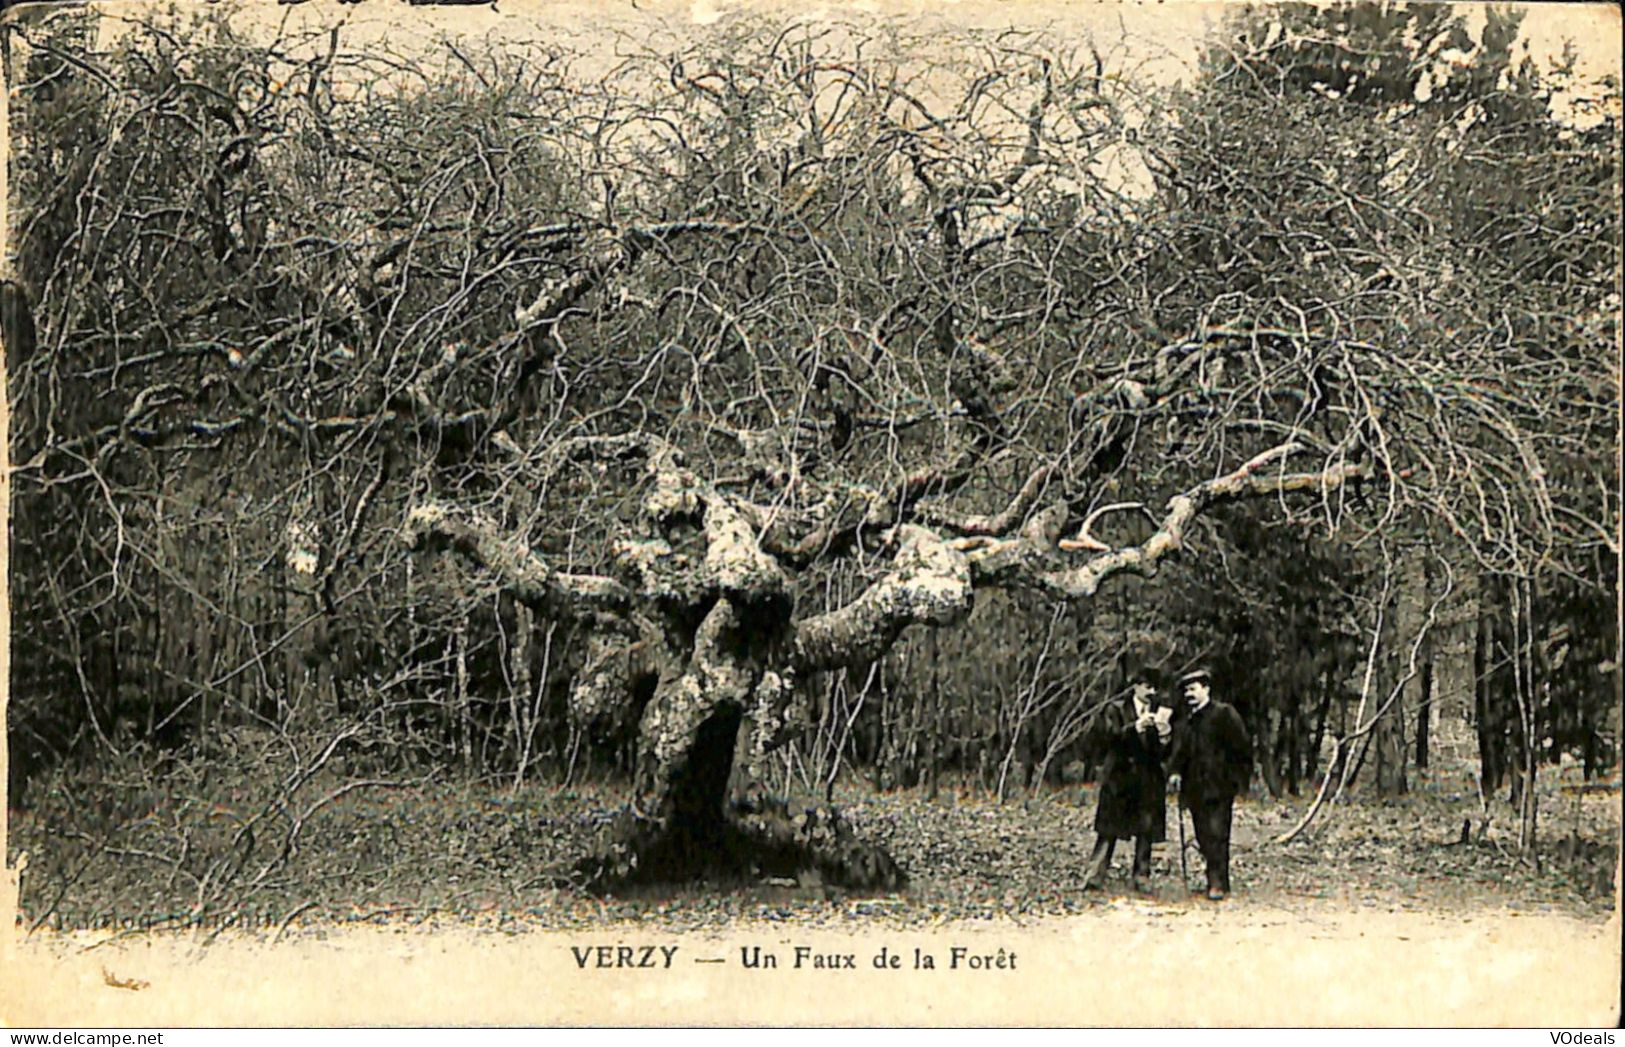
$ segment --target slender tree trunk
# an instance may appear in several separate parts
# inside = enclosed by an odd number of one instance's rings
[[[1303,703],[1308,694],[1301,693],[1295,696],[1290,709],[1288,725],[1287,782],[1288,793],[1296,797],[1299,793],[1303,770]]]
[[[1255,734],[1261,743],[1258,747],[1258,762],[1267,789],[1271,797],[1277,799],[1284,793],[1280,770],[1280,762],[1283,731],[1279,719],[1272,728],[1271,720],[1275,719],[1267,708],[1259,716],[1261,730]]]
[[[1536,789],[1539,743],[1536,718],[1538,690],[1536,646],[1534,636],[1534,608],[1536,591],[1532,579],[1514,579],[1514,598],[1511,606],[1515,647],[1514,682],[1519,720],[1521,780],[1520,793],[1515,802],[1520,816],[1519,851],[1534,858],[1538,869],[1537,832],[1538,793]]]
[[[1372,736],[1374,750],[1377,794],[1385,797],[1403,794],[1407,787],[1405,762],[1404,725],[1406,721],[1404,687],[1401,682],[1407,669],[1407,656],[1413,636],[1414,602],[1417,596],[1411,585],[1411,569],[1407,566],[1401,566],[1401,578],[1389,612],[1384,618],[1380,669],[1377,676],[1376,703],[1371,712],[1378,717]],[[1381,708],[1391,695],[1395,696],[1386,709]]]
[[[892,736],[891,709],[893,702],[890,686],[882,673],[880,699],[874,737],[874,757],[871,764],[873,780],[877,789],[882,792],[890,791],[893,786],[892,776]]]
[[[523,784],[532,745],[533,726],[529,716],[534,689],[530,660],[534,621],[533,612],[525,605],[515,602],[514,607],[515,632],[508,651],[511,669],[509,684],[509,744],[513,757],[514,785],[516,789]]]
[[[1374,747],[1374,735],[1368,733],[1358,740],[1353,747],[1357,750],[1352,767],[1346,778],[1344,785],[1345,790],[1351,790],[1356,783]]]
[[[1327,668],[1322,684],[1322,694],[1320,703],[1316,713],[1315,724],[1306,754],[1306,767],[1305,780],[1311,781],[1315,778],[1319,765],[1319,757],[1332,703],[1337,692],[1337,683],[1340,670],[1338,661],[1334,658]]]
[[[1593,711],[1588,703],[1581,703],[1580,726],[1583,739],[1583,776],[1588,783],[1596,777],[1598,769],[1598,734]]]
[[[1430,723],[1433,706],[1433,663],[1430,656],[1421,666],[1421,693],[1423,697],[1418,708],[1416,732],[1415,765],[1420,770],[1427,769],[1429,765]]]
[[[295,645],[290,640],[284,644],[283,656],[273,661],[279,671],[273,681],[276,696],[277,708],[276,722],[284,727],[291,722],[294,712],[295,657],[294,652]],[[275,635],[288,628],[293,612],[293,602],[290,598],[291,573],[284,563],[281,569],[284,574],[284,584],[275,587],[276,622],[273,631]]]
[[[1347,722],[1349,702],[1346,697],[1339,695],[1334,700],[1336,705],[1338,725],[1335,737],[1341,744],[1326,774],[1342,779],[1350,762],[1351,750],[1357,746],[1347,742],[1348,734]]]
[[[455,671],[453,712],[454,720],[454,742],[457,759],[464,776],[473,776],[475,764],[472,736],[472,715],[467,656],[468,614],[459,616],[453,637]]]
[[[1480,786],[1482,797],[1487,801],[1500,788],[1505,776],[1504,730],[1500,684],[1505,675],[1497,664],[1497,619],[1500,613],[1500,578],[1487,576],[1481,578],[1474,652],[1474,681],[1475,713],[1480,759]]]
[[[941,757],[942,711],[938,631],[931,630],[931,652],[932,664],[930,678],[932,701],[931,731],[928,752],[928,800],[934,802],[938,799],[939,779],[939,765]]]

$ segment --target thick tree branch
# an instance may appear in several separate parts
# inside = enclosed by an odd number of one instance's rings
[[[1090,532],[1094,522],[1103,515],[1117,511],[1143,509],[1143,504],[1138,502],[1119,502],[1097,508],[1088,515],[1080,526],[1075,538],[1062,540],[1057,545],[1064,552],[1085,551],[1109,551],[1110,547],[1096,539]]]
[[[899,546],[891,571],[847,606],[796,623],[792,664],[799,673],[813,672],[869,661],[883,653],[908,626],[915,623],[950,624],[969,610],[972,599],[971,571],[965,555],[925,528],[904,524],[893,535]]]
[[[1232,472],[1199,485],[1171,499],[1159,528],[1142,543],[1109,551],[1076,568],[1042,573],[1036,580],[1043,589],[1067,600],[1092,597],[1105,579],[1125,571],[1146,576],[1154,574],[1161,560],[1182,546],[1186,530],[1201,512],[1216,504],[1250,496],[1278,496],[1290,493],[1315,492],[1327,495],[1365,473],[1358,465],[1340,465],[1309,473],[1265,473],[1266,469],[1304,450],[1302,445],[1294,442],[1277,446],[1256,456]]]
[[[436,503],[420,505],[408,515],[404,538],[413,549],[443,544],[494,572],[514,598],[545,617],[556,619],[587,619],[603,615],[624,616],[632,607],[632,594],[616,580],[601,576],[570,574],[555,570],[516,537],[502,533],[497,524],[476,512]]]
[[[937,510],[922,510],[921,515],[926,521],[965,536],[999,536],[1007,534],[1021,523],[1043,492],[1056,470],[1054,463],[1046,463],[1035,468],[1005,508],[994,514],[977,514],[959,517]]]
[[[785,599],[790,581],[777,563],[761,549],[749,514],[725,496],[713,494],[706,502],[704,524],[707,547],[705,565],[708,581],[727,594],[752,601]]]

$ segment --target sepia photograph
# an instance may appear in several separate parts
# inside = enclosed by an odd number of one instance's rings
[[[0,826],[0,1024],[28,1027],[597,1026],[1616,1027],[1620,1020],[1621,13],[1613,4],[907,2],[903,1],[176,2],[19,4],[1,12],[0,337],[4,344],[5,821]]]

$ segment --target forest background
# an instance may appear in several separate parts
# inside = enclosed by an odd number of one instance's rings
[[[913,913],[1073,908],[1098,750],[1092,718],[1140,669],[1207,665],[1254,735],[1259,786],[1242,819],[1261,886],[1427,896],[1429,884],[1607,909],[1618,845],[1619,79],[1537,51],[1519,10],[1359,5],[1228,9],[1187,67],[1125,30],[927,28],[904,19],[792,20],[736,14],[662,37],[353,44],[332,26],[241,27],[229,12],[57,13],[8,21],[10,272],[4,305],[12,500],[8,854],[28,850],[26,920],[81,927],[134,908],[161,924],[255,911],[277,921],[426,912],[588,912],[563,870],[683,872],[691,767],[725,766],[729,794],[834,864],[796,859],[759,894],[687,896],[684,920],[744,906],[827,905],[825,881],[913,879]],[[649,709],[704,712],[674,736]]]

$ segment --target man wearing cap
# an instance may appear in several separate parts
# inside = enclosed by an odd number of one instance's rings
[[[1131,869],[1131,888],[1137,892],[1148,892],[1153,844],[1166,840],[1166,801],[1167,777],[1162,762],[1172,731],[1172,710],[1166,701],[1159,701],[1158,688],[1149,678],[1143,676],[1126,699],[1111,702],[1100,711],[1094,727],[1095,736],[1107,751],[1102,767],[1094,824],[1096,839],[1085,879],[1085,889],[1100,889],[1118,839],[1134,838],[1134,852]]]
[[[1180,681],[1189,711],[1175,739],[1168,764],[1170,773],[1178,777],[1181,806],[1191,811],[1197,844],[1206,864],[1207,897],[1218,902],[1230,893],[1229,850],[1234,798],[1248,789],[1252,762],[1251,743],[1242,719],[1233,707],[1210,697],[1210,674],[1203,668],[1186,674]]]

